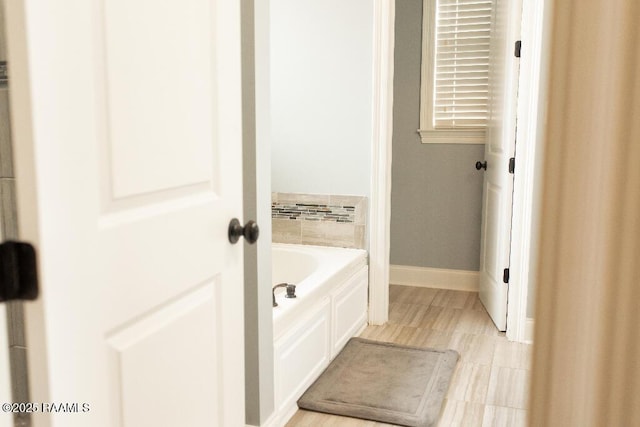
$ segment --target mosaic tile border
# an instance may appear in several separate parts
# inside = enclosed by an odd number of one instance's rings
[[[336,205],[316,204],[306,203],[284,204],[272,203],[272,218],[277,218],[295,220],[318,221],[322,221],[344,223],[355,223],[355,206],[345,205],[347,206]]]
[[[293,193],[272,193],[272,218],[273,242],[316,245],[365,249],[367,242],[366,226],[367,220],[367,198],[362,196],[328,195]]]

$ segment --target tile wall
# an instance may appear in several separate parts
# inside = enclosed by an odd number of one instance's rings
[[[272,193],[272,218],[273,242],[280,243],[290,243],[365,249],[367,245],[367,198],[362,196],[326,195],[289,193]]]

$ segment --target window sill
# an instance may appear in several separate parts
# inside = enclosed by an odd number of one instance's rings
[[[421,137],[421,142],[424,144],[486,144],[486,134],[485,130],[445,130],[447,129],[429,130],[419,129],[418,132]]]

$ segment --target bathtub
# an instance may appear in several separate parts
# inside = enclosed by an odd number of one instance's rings
[[[296,401],[333,359],[351,337],[357,335],[367,324],[368,271],[367,254],[364,250],[289,244],[273,244],[272,256],[273,262],[272,284],[287,283],[296,285],[296,298],[288,299],[284,288],[277,289],[275,295],[278,306],[273,308],[275,410],[275,425],[284,425],[297,409]]]
[[[366,250],[304,245],[282,244],[272,244],[272,284],[287,283],[296,285],[296,299],[285,298],[286,292],[284,288],[276,289],[275,294],[278,307],[273,308],[274,337],[276,339],[284,333],[292,323],[319,301],[323,296],[327,296],[347,279],[367,265],[367,254]]]

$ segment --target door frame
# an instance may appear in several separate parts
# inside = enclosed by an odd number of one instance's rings
[[[371,192],[369,211],[369,323],[380,326],[388,321],[389,292],[390,242],[391,175],[393,116],[393,97],[395,22],[395,0],[374,0],[373,45],[373,82]]]
[[[11,387],[12,382],[10,366],[10,346],[8,330],[7,303],[0,303],[0,378],[5,378],[10,380],[0,382],[0,403],[13,402]],[[13,417],[11,413],[0,412],[0,427],[13,427]],[[0,243],[5,240],[0,227]],[[0,212],[0,222],[2,222],[2,212]]]
[[[521,57],[517,109],[516,154],[516,172],[514,176],[514,186],[511,249],[510,262],[510,284],[508,293],[507,322],[507,338],[512,341],[533,342],[533,319],[527,317],[528,300],[535,295],[529,295],[529,287],[536,282],[533,276],[537,260],[541,175],[542,177],[542,158],[544,151],[544,125],[546,120],[548,68],[548,47],[551,32],[547,1],[522,0],[522,15],[529,18],[521,24],[521,37],[524,55]]]
[[[11,343],[9,339],[9,322],[7,304],[0,302],[0,378],[5,378],[10,380],[0,382],[0,403],[9,403],[13,402],[12,389],[13,380],[11,372],[10,363]],[[4,412],[0,412],[0,427],[12,427],[14,423],[14,419],[13,414]],[[0,242],[4,242],[5,238],[0,227]],[[4,213],[0,212],[0,223],[4,222],[3,214]],[[5,29],[0,28],[0,32]]]
[[[0,303],[0,378],[11,378],[9,358],[10,349],[9,345],[7,323],[7,312],[5,303]],[[13,402],[11,390],[11,381],[2,381],[0,384],[0,403]],[[11,427],[13,424],[13,416],[9,413],[2,412],[0,415],[0,427]]]
[[[535,193],[537,172],[541,165],[536,160],[542,152],[538,148],[542,139],[540,120],[544,117],[545,96],[540,96],[542,71],[545,57],[542,49],[545,25],[543,1],[521,0],[523,9],[523,16],[531,16],[531,24],[522,35],[527,51],[520,68],[529,67],[529,72],[521,72],[519,79],[518,117],[534,113],[524,126],[519,118],[518,140],[522,141],[518,155],[518,171],[514,185],[514,211],[521,214],[513,216],[513,241],[518,241],[517,245],[512,244],[511,266],[512,278],[507,299],[513,303],[508,305],[507,338],[518,342],[530,340],[531,322],[527,322],[527,300],[530,281],[530,268],[537,244],[536,235],[538,214],[537,197]],[[388,320],[391,188],[393,101],[394,34],[395,28],[395,0],[374,0],[374,57],[372,177],[370,213],[370,324],[383,324]]]

